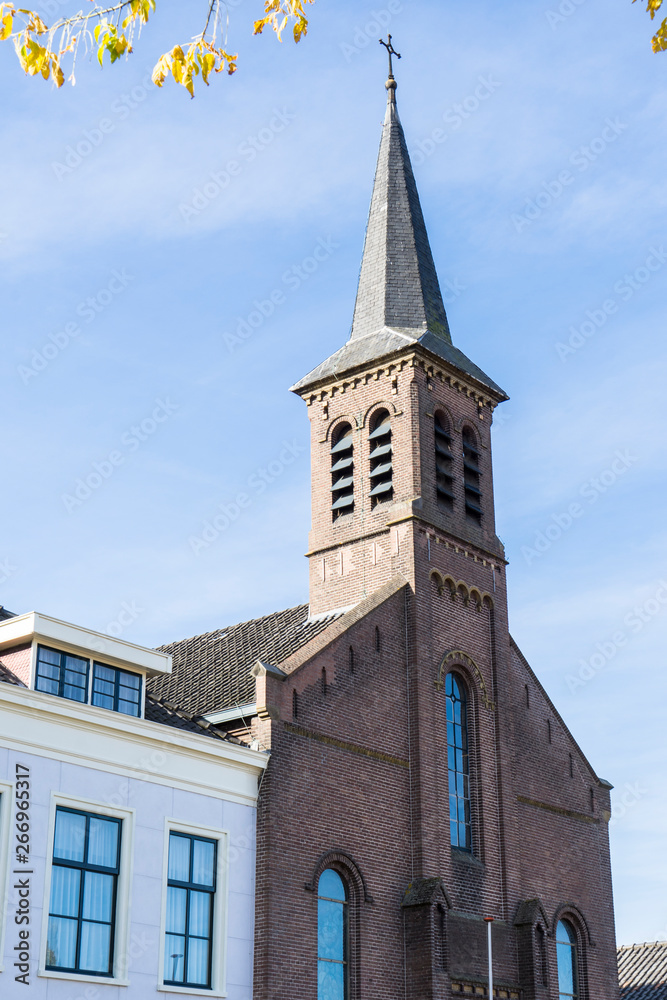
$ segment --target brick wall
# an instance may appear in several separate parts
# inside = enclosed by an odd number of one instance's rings
[[[489,408],[462,385],[430,368],[412,353],[400,362],[322,393],[310,404],[313,456],[313,521],[310,539],[311,613],[356,606],[283,665],[286,679],[267,674],[256,681],[259,712],[254,734],[273,752],[260,795],[255,1000],[314,1000],[317,996],[317,876],[327,861],[346,876],[350,889],[350,998],[443,998],[482,990],[486,969],[486,915],[494,916],[495,972],[500,996],[558,1000],[554,931],[563,913],[578,929],[581,957],[581,1000],[613,1000],[617,995],[614,931],[608,844],[609,788],[598,779],[509,636],[503,551],[494,531]],[[468,693],[473,850],[470,854],[450,847],[444,678],[452,668],[460,675]],[[368,420],[380,404],[392,412],[394,499],[372,510],[368,495]],[[333,524],[331,520],[331,431],[343,418],[355,428],[355,512]],[[457,498],[451,513],[437,503],[433,486],[433,414],[446,407],[452,428]],[[484,512],[481,526],[464,517],[460,433],[467,424],[478,435]]]

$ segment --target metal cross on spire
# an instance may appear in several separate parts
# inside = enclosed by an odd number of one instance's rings
[[[392,35],[388,33],[388,40],[386,41],[380,39],[379,43],[383,45],[387,50],[389,59],[389,80],[394,80],[392,58],[395,55],[399,60],[402,55],[395,50],[392,44]]]

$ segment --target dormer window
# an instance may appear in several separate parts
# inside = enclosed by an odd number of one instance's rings
[[[354,508],[354,459],[353,432],[350,424],[345,423],[338,426],[334,432],[331,453],[332,466],[331,470],[332,480],[332,518],[334,522],[341,516],[353,512]]]
[[[437,502],[442,506],[452,510],[454,503],[453,468],[452,438],[451,438],[449,422],[444,414],[437,412],[434,419],[435,459],[436,483],[436,494]]]
[[[72,700],[85,703],[87,699],[89,661],[80,657],[45,647],[39,645],[37,656],[37,665],[35,685],[36,690]]]
[[[373,415],[369,437],[370,447],[370,492],[371,502],[373,509],[378,503],[390,500],[393,496],[392,432],[390,414],[385,410],[379,410]]]
[[[465,508],[467,517],[480,523],[482,514],[480,482],[479,453],[475,436],[471,429],[465,427],[463,431],[462,439],[463,449]]]
[[[37,649],[37,662],[35,689],[42,692],[136,717],[141,717],[142,699],[142,676],[138,674],[97,662],[93,662],[92,681],[89,692],[90,661],[75,655],[40,645]]]
[[[92,694],[91,701],[93,705],[137,717],[141,715],[141,677],[130,672],[95,662],[93,668]]]

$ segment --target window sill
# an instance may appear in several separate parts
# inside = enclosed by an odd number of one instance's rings
[[[160,983],[157,987],[157,992],[164,992],[191,995],[194,996],[202,996],[218,998],[223,998],[227,996],[227,992],[224,992],[213,989],[190,987],[164,984]]]
[[[112,976],[98,976],[87,974],[64,972],[60,972],[53,970],[39,969],[38,973],[38,977],[78,982],[97,983],[107,985],[121,986],[126,987],[130,985],[129,980],[116,978]]]
[[[486,871],[486,867],[484,863],[473,855],[471,852],[455,847],[451,847],[451,851],[452,859],[461,864],[480,869],[482,871]]]

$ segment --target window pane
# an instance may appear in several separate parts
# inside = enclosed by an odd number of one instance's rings
[[[110,683],[114,686],[116,674],[116,670],[112,668],[96,663],[94,669],[95,679],[104,682]]]
[[[52,872],[50,913],[58,916],[77,917],[79,909],[80,870],[53,865]]]
[[[190,897],[189,930],[189,934],[201,937],[208,937],[210,926],[210,904],[213,894],[194,891],[190,891]]]
[[[63,697],[68,699],[77,701],[83,703],[86,701],[86,694],[85,687],[74,686],[70,683],[65,683],[63,687]]]
[[[131,702],[123,699],[119,699],[118,706],[118,711],[126,715],[138,717],[140,713],[138,702]]]
[[[208,959],[209,945],[208,941],[197,938],[190,938],[188,944],[187,980],[190,984],[208,986]]]
[[[318,903],[318,958],[324,958],[332,960],[343,961],[344,957],[344,904],[321,899]]]
[[[90,923],[83,921],[82,925],[80,959],[79,968],[83,971],[106,973],[110,972],[110,942],[111,928],[108,924]]]
[[[211,842],[198,839],[193,841],[193,860],[192,883],[201,885],[213,886],[214,882],[214,844]]]
[[[114,876],[93,872],[85,872],[84,879],[83,914],[84,919],[96,920],[110,923],[112,918],[113,893],[114,885]]]
[[[39,647],[38,656],[38,661],[41,663],[46,663],[60,665],[61,655],[58,651],[53,650],[43,647]]]
[[[58,680],[50,680],[44,677],[38,677],[36,683],[36,690],[54,695],[58,695],[59,688],[59,684]]]
[[[101,707],[110,710],[114,710],[114,700],[113,696],[98,693],[94,690],[92,698],[92,704],[97,707]]]
[[[318,885],[318,895],[337,900],[346,901],[346,896],[344,884],[340,875],[335,871],[331,869],[327,869],[321,874]]]
[[[138,692],[140,690],[141,680],[140,676],[120,671],[120,682],[121,688],[126,687],[134,690]]]
[[[165,944],[165,954],[164,977],[166,981],[182,983],[184,980],[184,962],[185,938],[171,934],[167,934]]]
[[[75,967],[76,957],[77,920],[55,917],[50,917],[48,924],[46,963],[48,967],[71,969]]]
[[[166,928],[167,932],[185,934],[186,914],[187,890],[170,886],[169,885],[167,893],[167,907]]]
[[[91,865],[113,868],[117,867],[119,824],[115,821],[94,817],[90,817],[88,852],[87,862]]]
[[[58,809],[56,815],[54,846],[54,857],[63,860],[83,862],[84,856],[86,817],[82,815]]]
[[[190,839],[171,832],[169,842],[168,878],[175,881],[188,882],[190,873]]]
[[[322,961],[318,961],[318,1000],[344,1000],[345,996],[345,968],[343,964]]]

